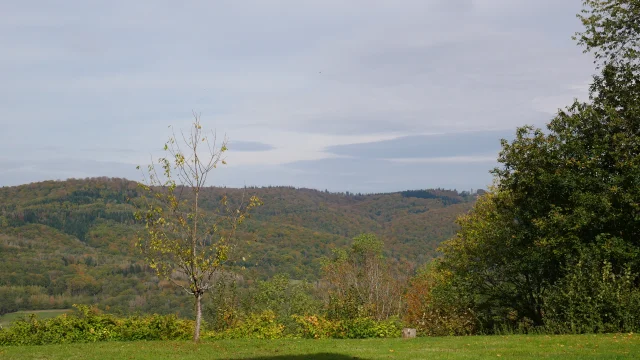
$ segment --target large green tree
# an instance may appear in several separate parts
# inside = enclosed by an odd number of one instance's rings
[[[139,245],[148,262],[158,275],[169,280],[194,297],[196,318],[194,334],[194,342],[199,340],[202,315],[201,299],[206,292],[214,286],[214,275],[221,270],[228,258],[234,244],[236,229],[245,219],[251,209],[261,205],[261,201],[253,195],[246,202],[244,198],[234,207],[225,195],[219,201],[219,206],[216,212],[206,212],[201,209],[202,193],[206,186],[209,175],[219,166],[226,163],[223,156],[227,149],[227,141],[216,144],[215,135],[203,132],[199,116],[194,114],[195,120],[189,133],[180,133],[179,137],[174,133],[164,147],[168,156],[159,158],[156,164],[149,165],[144,182],[139,185],[146,194],[141,210],[136,213],[136,218],[144,223],[145,229],[139,239]]]
[[[484,323],[490,326],[496,320],[511,316],[520,319],[527,318],[537,325],[543,325],[545,295],[567,274],[567,269],[586,254],[598,252],[613,266],[613,271],[619,274],[630,265],[637,273],[640,250],[640,137],[637,132],[638,122],[620,115],[615,108],[577,103],[553,119],[545,132],[527,127],[519,128],[515,141],[504,144],[499,159],[503,166],[493,171],[497,181],[492,193],[481,198],[470,214],[460,219],[461,231],[442,248],[445,256],[441,266],[455,274],[466,290],[476,294],[475,304]]]
[[[495,184],[491,194],[484,196],[467,216],[460,219],[461,231],[441,248],[444,254],[440,270],[450,272],[461,290],[471,295],[469,302],[483,324],[490,327],[504,322],[544,324],[549,299],[563,299],[557,294],[567,290],[559,287],[572,285],[587,292],[596,287],[583,286],[567,279],[593,279],[599,277],[575,274],[576,268],[590,271],[598,266],[584,267],[585,263],[601,264],[606,270],[599,278],[608,277],[608,282],[624,277],[637,287],[640,262],[640,114],[638,110],[640,95],[639,72],[637,68],[640,1],[584,1],[585,9],[580,15],[586,30],[576,35],[579,43],[594,54],[602,72],[594,78],[589,103],[576,102],[558,113],[543,130],[527,126],[519,128],[512,142],[503,141],[498,161],[501,165],[494,170]],[[629,327],[620,319],[612,315],[600,317],[622,328]],[[607,294],[585,293],[579,301],[586,302]],[[609,311],[603,306],[593,306],[598,311]]]

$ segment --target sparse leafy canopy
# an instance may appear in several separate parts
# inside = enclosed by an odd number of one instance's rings
[[[577,33],[574,37],[578,44],[584,47],[586,52],[592,52],[596,62],[605,65],[636,64],[640,54],[638,50],[640,46],[640,1],[636,0],[583,0],[583,9],[578,16],[585,28],[583,32]]]
[[[150,265],[160,276],[170,280],[195,297],[196,307],[196,325],[194,340],[198,341],[201,321],[201,297],[213,284],[213,275],[220,270],[229,257],[237,227],[246,219],[250,210],[261,205],[261,201],[255,196],[250,197],[247,201],[243,198],[237,207],[233,207],[225,195],[220,199],[218,210],[214,215],[201,210],[201,192],[206,186],[208,177],[214,169],[225,162],[223,156],[227,149],[227,140],[217,147],[215,134],[209,135],[203,132],[199,117],[194,114],[195,119],[190,134],[181,133],[179,138],[174,132],[163,148],[169,156],[158,159],[157,164],[149,165],[145,182],[139,186],[147,193],[145,207],[135,214],[136,218],[145,224],[145,231],[141,234],[138,244]]]
[[[372,234],[362,234],[353,239],[353,245],[347,249],[335,249],[333,259],[324,259],[323,264],[324,279],[330,284],[329,297],[329,316],[336,318],[354,318],[370,316],[378,320],[386,319],[401,312],[403,304],[403,300],[401,295],[405,280],[397,269],[391,269],[383,256],[384,242]]]

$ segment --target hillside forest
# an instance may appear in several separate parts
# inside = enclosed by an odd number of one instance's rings
[[[192,315],[193,309],[184,299],[184,294],[167,280],[159,279],[144,261],[135,245],[136,237],[142,227],[134,218],[134,202],[141,194],[136,182],[112,178],[95,178],[45,182],[0,188],[0,312],[57,308],[68,308],[73,304],[93,304],[117,314],[150,313]],[[363,232],[372,233],[384,240],[384,255],[409,272],[434,257],[439,243],[453,235],[457,228],[455,218],[471,208],[476,194],[438,189],[385,194],[362,194],[340,193],[283,187],[230,189],[206,187],[201,206],[212,211],[223,193],[233,199],[245,191],[258,196],[264,203],[239,230],[237,246],[226,270],[233,275],[235,285],[248,291],[277,275],[299,283],[317,286],[322,278],[322,259],[332,256],[334,250],[350,246],[353,238]]]

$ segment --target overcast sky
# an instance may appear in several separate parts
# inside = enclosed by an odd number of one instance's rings
[[[580,9],[582,0],[224,0],[200,1],[119,0],[11,1],[0,2],[0,185],[15,185],[42,180],[110,176],[142,180],[135,167],[147,163],[151,154],[157,154],[170,134],[168,127],[188,128],[193,110],[202,114],[202,125],[230,138],[229,165],[215,172],[213,184],[229,186],[258,185],[288,185],[338,191],[375,192],[436,187],[464,189],[484,188],[493,181],[488,171],[495,166],[500,138],[511,138],[518,126],[529,124],[544,126],[559,108],[570,104],[574,98],[583,100],[594,68],[590,59],[570,38],[581,27],[575,15]]]

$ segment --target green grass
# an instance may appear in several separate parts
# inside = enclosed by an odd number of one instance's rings
[[[59,310],[39,310],[21,311],[5,314],[0,317],[0,326],[5,327],[9,327],[12,322],[16,320],[22,316],[28,315],[34,313],[38,315],[38,319],[46,319],[55,317],[63,313],[67,313],[72,311],[72,309],[61,309]]]
[[[7,359],[195,359],[301,360],[306,359],[326,360],[367,359],[495,359],[503,358],[518,359],[621,359],[640,358],[640,336],[633,334],[608,334],[604,335],[573,335],[551,336],[540,335],[486,336],[403,339],[332,340],[239,340],[207,341],[197,344],[186,341],[146,342],[109,342],[84,344],[0,347],[0,359]]]

